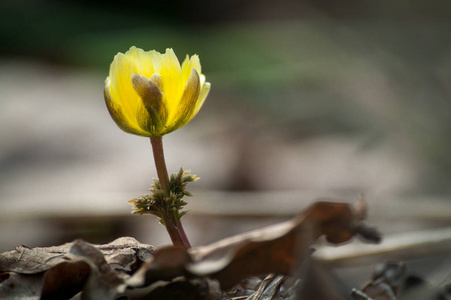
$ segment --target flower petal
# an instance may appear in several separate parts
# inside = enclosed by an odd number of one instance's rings
[[[132,46],[125,54],[125,55],[130,61],[134,62],[134,63],[137,68],[137,73],[141,75],[143,75],[149,78],[155,71],[152,59],[151,60],[153,54],[157,52],[156,51],[152,51],[146,52],[143,50],[134,46]]]
[[[195,110],[194,110],[192,118],[198,113],[206,99],[209,93],[211,86],[212,85],[208,82],[205,82],[202,86],[198,100],[197,99]]]
[[[206,79],[205,75],[201,74],[200,75],[200,83],[201,87],[203,87],[206,81]]]
[[[123,112],[121,106],[114,101],[112,99],[110,91],[110,80],[108,77],[105,83],[104,96],[105,102],[110,115],[115,122],[119,128],[128,133],[129,133],[141,136],[148,136],[148,134],[139,127],[130,126],[134,123],[129,122]]]
[[[156,73],[152,74],[150,78],[155,85],[160,89],[161,92],[162,88],[162,78],[160,74]]]
[[[155,84],[152,80],[142,75],[132,74],[131,80],[133,87],[137,93],[140,97],[151,119],[152,127],[152,131],[160,131],[164,127],[167,115],[165,106],[163,100],[163,96],[159,88]]]
[[[192,119],[193,115],[200,92],[200,79],[198,74],[195,68],[192,68],[190,76],[187,81],[177,111],[176,109],[176,114],[171,114],[171,118],[168,122],[168,129],[167,133],[177,129],[181,127],[187,123]]]
[[[193,69],[194,67],[202,79],[202,77],[206,77],[201,74],[201,68],[200,61],[198,55],[194,55],[189,58],[188,54],[182,64],[182,82],[185,83],[188,79],[191,74],[192,67]],[[201,84],[202,86],[202,81]]]
[[[169,111],[178,105],[174,99],[179,99],[183,92],[183,86],[184,82],[182,82],[181,69],[180,64],[173,50],[171,49],[166,49],[166,53],[161,55],[156,61],[157,56],[153,57],[152,60],[154,64],[156,74],[157,73],[161,75],[162,81],[162,91],[166,98],[169,100],[170,104],[168,103],[171,107],[167,107]]]
[[[118,53],[111,64],[104,92],[106,104],[111,115],[120,128],[127,132],[144,136],[161,136],[174,130],[186,124],[196,115],[203,104],[210,89],[210,84],[206,82],[205,76],[201,72],[201,67],[198,55],[187,56],[181,66],[173,50],[168,48],[163,55],[154,50],[146,52],[133,46],[124,54]]]
[[[137,69],[134,63],[127,58],[124,54],[120,53],[115,56],[110,68],[110,92],[112,100],[121,106],[124,115],[129,122],[134,123],[133,127],[140,126],[137,124],[136,113],[138,107],[143,105],[140,98],[138,96],[131,83],[131,78],[132,74],[137,72]]]

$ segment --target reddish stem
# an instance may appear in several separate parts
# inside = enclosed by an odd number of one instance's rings
[[[153,151],[154,159],[156,167],[157,173],[160,183],[161,188],[165,193],[167,195],[169,194],[168,189],[169,178],[166,166],[163,148],[162,138],[161,136],[159,137],[152,137],[150,138]]]
[[[162,137],[152,137],[150,138],[153,151],[154,159],[161,188],[167,196],[169,196],[169,192],[168,188],[169,178],[166,166],[163,148]],[[171,212],[165,211],[161,217],[169,234],[174,246],[178,246],[187,249],[191,248],[191,246],[182,225],[181,220],[179,220],[177,225],[171,217]]]
[[[181,220],[179,220],[177,228],[178,230],[178,232],[186,249],[192,248],[191,247],[191,245],[187,237],[182,224]]]

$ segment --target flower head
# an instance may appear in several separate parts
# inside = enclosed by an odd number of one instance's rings
[[[152,50],[147,52],[133,46],[125,54],[118,53],[111,64],[109,74],[105,82],[104,94],[107,107],[112,118],[121,129],[129,133],[141,136],[150,137],[162,136],[175,130],[185,125],[197,114],[205,100],[210,89],[210,83],[205,81],[205,77],[201,72],[201,65],[197,55],[187,56],[181,66],[173,50],[168,48],[164,54]]]

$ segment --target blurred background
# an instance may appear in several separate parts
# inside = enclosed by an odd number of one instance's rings
[[[447,1],[360,1],[266,0],[200,1],[135,1],[122,5],[103,1],[2,1],[0,5],[0,231],[0,252],[22,244],[32,247],[57,245],[81,237],[95,243],[107,242],[117,237],[127,235],[157,246],[170,243],[166,233],[153,216],[131,216],[127,200],[147,193],[155,173],[149,140],[127,134],[118,129],[108,114],[103,97],[103,85],[115,53],[127,51],[132,46],[163,52],[170,46],[182,61],[187,53],[200,55],[203,73],[212,84],[212,90],[202,110],[190,124],[164,138],[168,170],[175,173],[181,167],[191,170],[202,179],[190,186],[194,196],[189,201],[185,227],[194,245],[201,245],[229,235],[288,218],[320,196],[353,202],[362,194],[368,203],[370,220],[387,234],[448,226],[451,220],[451,100],[451,3]]]

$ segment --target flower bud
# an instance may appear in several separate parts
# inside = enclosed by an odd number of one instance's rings
[[[109,75],[105,82],[104,95],[107,107],[111,116],[118,126],[125,132],[141,136],[150,137],[162,136],[175,130],[185,125],[197,114],[204,102],[210,90],[210,83],[205,81],[205,77],[201,72],[201,65],[197,55],[187,56],[181,66],[172,49],[166,49],[166,53],[162,54],[153,50],[147,52],[133,46],[125,54],[119,53],[115,56],[110,68]]]

